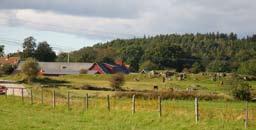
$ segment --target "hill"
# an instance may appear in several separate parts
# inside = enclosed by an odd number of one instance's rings
[[[127,39],[117,39],[109,42],[97,44],[91,47],[85,47],[79,50],[72,52],[70,56],[70,61],[83,62],[113,62],[117,59],[122,59],[131,66],[131,70],[135,72],[141,69],[175,69],[178,71],[188,71],[198,72],[202,71],[223,72],[238,72],[246,74],[248,73],[242,69],[238,69],[247,64],[252,64],[256,63],[253,61],[256,57],[256,35],[251,36],[239,39],[236,34],[232,33],[228,34],[220,33],[213,33],[201,34],[184,34],[183,35],[175,34],[159,35],[150,37]],[[64,53],[59,55],[57,61],[66,61],[67,54]]]

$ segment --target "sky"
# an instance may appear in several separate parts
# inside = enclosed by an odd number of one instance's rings
[[[26,37],[31,36],[36,38],[37,42],[46,41],[58,52],[65,52],[75,50],[87,46],[91,46],[97,43],[104,42],[119,38],[130,38],[161,34],[180,33],[178,34],[189,33],[193,33],[222,32],[226,33],[235,32],[240,36],[251,35],[255,33],[256,28],[255,24],[256,20],[255,14],[256,10],[256,0],[166,0],[0,0],[0,44],[5,45],[5,53],[15,52],[22,49],[22,42]]]

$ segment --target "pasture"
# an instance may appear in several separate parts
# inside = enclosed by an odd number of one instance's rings
[[[24,104],[19,97],[8,96],[6,99],[4,96],[0,96],[0,121],[1,119],[0,128],[8,130],[15,129],[23,130],[32,129],[61,129],[59,130],[68,129],[83,129],[98,130],[102,129],[111,130],[117,130],[121,129],[128,130],[161,130],[165,129],[186,130],[195,130],[200,129],[205,130],[214,129],[233,130],[238,129],[236,130],[244,129],[244,114],[245,102],[239,102],[209,101],[199,101],[199,107],[200,119],[198,124],[195,123],[194,108],[194,101],[174,100],[164,100],[162,103],[163,114],[160,118],[157,109],[157,100],[141,99],[136,99],[136,110],[135,114],[132,114],[131,109],[131,100],[127,99],[118,99],[110,98],[111,108],[109,112],[106,108],[106,100],[102,98],[89,98],[89,108],[85,111],[83,105],[83,100],[75,99],[71,102],[70,110],[68,110],[65,98],[57,98],[57,104],[54,109],[51,104],[51,99],[46,100],[42,106],[39,99],[35,98],[32,106],[29,99],[30,98],[25,98]],[[249,103],[249,129],[254,130],[256,127],[255,123],[256,111],[256,104],[252,103]]]
[[[0,129],[61,129],[83,129],[98,130],[102,129],[111,130],[117,130],[121,129],[128,130],[161,130],[165,129],[190,130],[196,130],[198,129],[207,130],[211,129],[236,130],[244,129],[245,109],[246,107],[245,102],[233,100],[229,93],[228,89],[230,85],[231,80],[229,76],[213,81],[210,76],[194,75],[188,75],[185,80],[180,81],[175,78],[170,79],[163,83],[161,78],[150,78],[146,75],[138,74],[132,74],[125,77],[126,81],[123,87],[126,90],[135,90],[137,91],[152,90],[154,86],[158,86],[160,90],[174,89],[181,90],[196,86],[197,91],[201,93],[216,93],[232,99],[232,100],[215,100],[211,101],[199,100],[199,124],[195,123],[194,100],[178,100],[174,99],[162,100],[162,117],[159,116],[159,103],[157,99],[153,98],[136,98],[136,112],[132,115],[132,107],[131,98],[127,97],[115,97],[115,91],[89,90],[84,90],[83,87],[87,85],[106,88],[110,88],[109,81],[110,75],[70,75],[55,77],[39,77],[33,84],[24,84],[28,91],[33,90],[33,104],[31,104],[31,97],[24,97],[24,102],[22,102],[21,97],[9,96],[0,96]],[[248,111],[248,119],[249,129],[256,129],[255,120],[256,122],[256,104],[253,102],[249,102]],[[14,76],[2,77],[0,79],[5,79],[19,81],[23,80],[19,74]],[[87,93],[89,95],[88,104],[88,109],[85,108],[85,102],[84,98]],[[110,94],[110,110],[108,112],[106,96]],[[248,81],[254,92],[256,85],[256,81]],[[70,105],[68,110],[67,99],[67,93],[70,92]],[[55,105],[53,108],[53,89],[56,93]],[[42,105],[42,94],[44,98]],[[224,84],[220,86],[222,80]]]
[[[125,77],[125,83],[122,88],[126,90],[133,90],[138,91],[149,90],[153,90],[153,86],[158,86],[159,90],[166,90],[170,89],[179,90],[196,89],[197,92],[204,93],[215,93],[226,96],[228,99],[232,98],[230,95],[230,85],[233,81],[231,76],[222,77],[213,82],[212,76],[208,75],[194,74],[188,74],[184,80],[178,80],[177,77],[173,77],[163,83],[161,77],[157,78],[150,78],[145,74],[130,74]],[[111,75],[64,75],[66,76],[50,77],[40,77],[32,84],[23,84],[28,88],[39,89],[43,86],[50,89],[54,88],[66,95],[67,91],[71,91],[76,94],[82,96],[87,93],[92,94],[96,96],[102,96],[111,95],[115,92],[109,91],[93,90],[83,89],[83,86],[94,86],[100,88],[104,87],[105,88],[110,88],[110,84],[109,80],[111,77]],[[1,79],[20,81],[22,80],[22,76],[18,74],[13,76],[1,77]],[[245,81],[252,87],[252,91],[255,96],[256,85],[256,81]],[[220,83],[223,82],[223,85]]]

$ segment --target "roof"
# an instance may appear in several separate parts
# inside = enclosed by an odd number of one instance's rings
[[[111,73],[108,69],[104,64],[98,64],[103,71],[107,74],[110,74]]]
[[[129,69],[122,65],[117,65],[119,64],[113,65],[105,63],[100,66],[102,66],[108,70],[109,69],[111,69],[107,72],[110,73],[119,73],[119,72],[127,74],[129,73]]]
[[[43,71],[43,74],[53,75],[57,74],[61,75],[68,74],[80,74],[80,70],[83,69],[89,70],[89,68],[93,66],[94,63],[75,63],[59,62],[38,62],[41,70]],[[24,62],[23,60],[19,65],[17,69],[17,70],[21,70],[21,66],[25,63]]]
[[[0,64],[10,64],[15,65],[19,63],[20,58],[18,57],[0,57]]]
[[[120,73],[121,72],[122,73],[129,74],[129,69],[124,66],[119,65],[116,65],[113,67],[113,71],[116,73]]]

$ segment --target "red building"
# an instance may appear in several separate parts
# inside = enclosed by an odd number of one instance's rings
[[[90,67],[88,71],[90,72],[90,71],[95,73],[98,74],[107,74],[122,73],[129,74],[129,69],[123,64],[117,64],[113,65],[105,63],[102,64],[94,63],[91,68]]]

